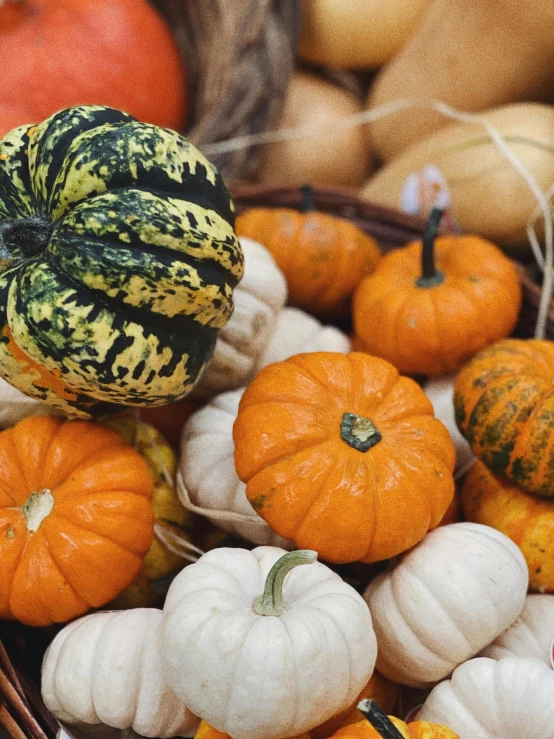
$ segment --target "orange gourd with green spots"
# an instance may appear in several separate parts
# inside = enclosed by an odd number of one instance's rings
[[[484,348],[460,371],[455,382],[454,399],[456,422],[477,457],[496,475],[505,477],[516,486],[530,493],[546,497],[554,497],[554,343],[544,340],[504,339]]]

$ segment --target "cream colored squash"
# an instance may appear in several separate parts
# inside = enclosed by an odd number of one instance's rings
[[[0,377],[0,429],[8,428],[15,425],[21,420],[27,417],[35,415],[44,415],[52,413],[52,408],[42,403],[38,400],[23,393],[5,380]]]
[[[498,660],[507,656],[513,656],[534,658],[542,660],[547,666],[552,667],[553,654],[552,649],[554,642],[554,595],[548,594],[530,594],[526,598],[524,606],[517,620],[491,644],[481,652],[481,656]]]
[[[275,533],[269,526],[253,509],[246,497],[245,484],[240,481],[235,470],[232,430],[238,411],[238,407],[244,388],[218,395],[189,418],[182,430],[177,480],[177,489],[180,500],[187,509],[206,516],[216,525],[253,543],[274,545],[290,549],[294,544]]]
[[[444,723],[459,734],[460,739],[554,739],[554,672],[538,659],[515,657],[506,657],[498,661],[486,658],[472,659],[457,667],[450,679],[439,684],[431,692],[417,716],[417,720]]]
[[[428,687],[449,675],[455,667],[475,655],[513,623],[523,608],[528,584],[528,570],[521,551],[508,537],[492,528],[475,523],[457,523],[440,527],[431,532],[398,562],[393,569],[378,576],[370,583],[363,595],[372,613],[379,649],[377,669],[390,680],[414,687]]]
[[[298,735],[316,726],[352,704],[373,672],[376,654],[376,645],[370,612],[359,594],[326,566],[315,561],[316,553],[309,550],[285,551],[275,547],[258,547],[253,550],[222,548],[211,550],[179,574],[171,584],[163,610],[162,656],[167,680],[181,700],[216,729],[241,739],[277,739]]]
[[[214,354],[200,380],[191,395],[195,397],[204,397],[239,387],[245,383],[247,377],[251,374],[254,363],[265,346],[277,318],[287,299],[287,287],[285,278],[268,250],[262,245],[252,239],[240,238],[245,260],[245,268],[244,277],[234,291],[234,311],[228,323],[219,332]]]
[[[323,325],[314,317],[299,309],[291,307],[285,307],[279,315],[265,348],[258,358],[254,368],[255,374],[268,364],[286,359],[296,354],[308,352],[324,351],[346,353],[352,350],[350,339],[344,333],[334,326]]]
[[[193,736],[199,721],[175,695],[163,680],[160,660],[161,610],[140,608],[132,610],[94,613],[72,622],[60,631],[49,646],[43,661],[41,684],[44,703],[53,715],[64,723],[96,725],[101,724],[120,729],[132,728],[140,735],[147,737]]]
[[[446,125],[442,129],[419,140],[376,172],[361,190],[360,195],[374,203],[394,208],[400,207],[403,188],[409,175],[420,171],[428,165],[435,165],[443,175],[452,197],[452,212],[465,233],[477,234],[497,244],[514,256],[531,257],[526,229],[528,221],[536,206],[536,199],[526,182],[496,147],[482,127],[474,123],[451,123],[445,117]],[[506,138],[509,148],[536,178],[541,188],[545,190],[552,184],[554,177],[554,106],[529,103],[521,103],[487,110],[482,115]]]
[[[469,444],[462,435],[455,421],[453,397],[454,391],[455,375],[428,378],[423,387],[425,393],[433,405],[435,417],[445,425],[449,432],[456,451],[456,470],[458,474],[463,474],[476,459]]]

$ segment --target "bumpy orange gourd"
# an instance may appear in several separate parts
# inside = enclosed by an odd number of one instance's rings
[[[338,729],[361,721],[363,716],[357,707],[359,702],[366,698],[373,698],[385,712],[389,713],[394,710],[398,697],[398,686],[375,670],[372,676],[355,701],[352,706],[310,731],[310,739],[327,739]]]
[[[529,494],[503,479],[496,476],[481,462],[476,462],[466,476],[462,489],[462,502],[464,514],[467,520],[489,526],[500,531],[514,541],[522,551],[529,569],[529,586],[531,591],[546,592],[554,592],[554,500],[541,499]]]
[[[403,373],[417,375],[441,375],[456,371],[484,346],[510,334],[516,324],[521,303],[521,288],[514,264],[493,244],[477,236],[446,236],[435,238],[442,211],[436,209],[432,214],[422,241],[413,242],[384,256],[377,265],[374,273],[363,280],[356,289],[353,302],[353,323],[360,344],[365,351],[388,360]]]
[[[38,416],[25,419],[15,426],[0,433],[0,619],[15,619],[32,626],[43,626],[56,622],[65,622],[109,601],[133,580],[152,541],[154,517],[150,502],[153,484],[146,462],[118,433],[99,424],[86,421],[65,421],[49,416]]]
[[[530,493],[551,498],[554,494],[554,343],[549,341],[514,339],[505,339],[483,349],[463,368],[456,379],[454,391],[456,422],[475,453],[493,473],[507,478],[514,484]]]
[[[391,722],[398,730],[404,739],[460,739],[459,735],[447,727],[425,721],[418,721],[407,723],[390,715]],[[365,720],[364,720],[341,729],[334,734],[331,739],[381,739],[381,737],[388,737],[393,735],[387,734],[381,734]]]
[[[59,110],[79,104],[98,104],[123,110],[141,121],[179,130],[184,126],[186,113],[185,86],[185,71],[171,33],[163,19],[147,0],[17,0],[4,0],[0,7],[0,99],[3,107],[9,110],[12,127],[43,120]],[[6,130],[0,115],[0,125]]]
[[[380,258],[380,251],[376,241],[348,220],[315,210],[309,187],[304,189],[305,198],[304,211],[285,208],[251,208],[236,218],[236,235],[252,238],[263,244],[271,253],[286,278],[289,291],[289,303],[314,314],[340,316],[348,313],[353,292],[361,279],[373,271]]]
[[[316,352],[298,355],[263,368],[242,396],[233,431],[236,471],[246,485],[246,494],[253,507],[278,534],[293,540],[299,548],[313,549],[329,562],[378,561],[397,555],[415,545],[439,523],[453,497],[455,451],[446,427],[433,417],[432,404],[414,380],[401,376],[389,362],[361,353]]]

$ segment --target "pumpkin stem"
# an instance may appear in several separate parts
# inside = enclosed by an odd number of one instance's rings
[[[372,698],[362,700],[356,707],[362,713],[371,725],[383,739],[405,739],[385,713]]]
[[[341,439],[353,448],[361,452],[366,452],[378,443],[383,437],[369,418],[350,413],[344,413],[341,422],[341,428],[340,433]]]
[[[35,533],[39,528],[43,520],[51,513],[54,503],[54,497],[49,489],[45,489],[39,492],[31,494],[23,509],[23,513],[25,517],[28,531]]]
[[[264,590],[263,594],[257,597],[253,603],[253,609],[256,614],[264,616],[281,616],[283,612],[290,607],[283,601],[283,585],[286,575],[296,566],[314,563],[317,559],[317,552],[310,550],[296,550],[287,553],[275,562],[266,579]]]
[[[445,211],[442,208],[434,207],[431,212],[423,233],[422,256],[422,275],[416,282],[417,287],[432,287],[441,284],[445,278],[444,274],[435,269],[434,248],[435,240],[437,235],[438,227]]]
[[[316,209],[315,204],[312,187],[308,184],[302,184],[299,189],[301,190],[303,196],[302,201],[301,212],[305,213],[313,211]]]
[[[0,220],[0,260],[14,259],[12,250],[16,250],[25,258],[33,257],[43,252],[48,246],[53,230],[53,224],[47,219],[41,216],[31,216],[27,218],[12,220]]]

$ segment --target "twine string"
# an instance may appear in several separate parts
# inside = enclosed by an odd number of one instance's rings
[[[553,210],[550,196],[542,190],[536,178],[510,148],[504,136],[488,121],[482,115],[458,110],[439,100],[421,100],[410,98],[403,98],[385,104],[374,109],[364,111],[338,119],[333,126],[334,130],[338,128],[349,129],[375,121],[405,110],[416,108],[429,108],[457,122],[477,124],[483,128],[500,153],[527,184],[537,202],[537,214],[531,214],[527,229],[533,255],[539,267],[544,273],[534,338],[541,339],[545,338],[548,312],[554,285],[554,235]],[[330,130],[329,124],[317,126],[303,126],[244,135],[224,141],[202,145],[203,152],[208,156],[231,152],[255,146],[323,135]],[[544,257],[532,225],[541,213],[544,220]]]
[[[176,487],[178,496],[184,507],[191,511],[209,518],[213,518],[220,521],[232,521],[259,525],[263,520],[257,514],[249,515],[238,512],[219,509],[206,508],[195,505],[191,500],[189,492],[184,483],[181,471],[178,470],[176,478]]]

